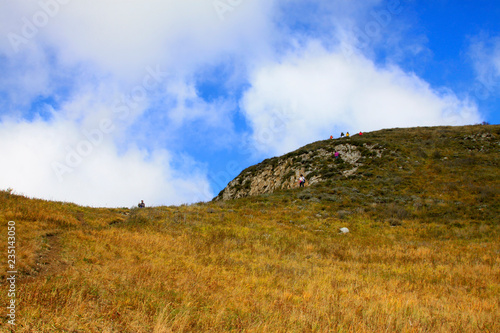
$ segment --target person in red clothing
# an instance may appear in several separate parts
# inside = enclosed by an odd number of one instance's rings
[[[304,187],[305,181],[306,181],[305,177],[301,174],[299,178],[299,187]]]

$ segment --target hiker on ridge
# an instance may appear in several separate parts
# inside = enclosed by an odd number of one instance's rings
[[[141,200],[141,201],[138,205],[139,208],[144,208],[145,206],[145,204],[143,200]]]
[[[299,187],[304,187],[304,184],[306,180],[304,176],[301,174],[299,178]]]

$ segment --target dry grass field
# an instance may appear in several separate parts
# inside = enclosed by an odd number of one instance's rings
[[[9,325],[5,310],[8,303],[6,253],[0,270],[2,314],[0,332],[15,332],[500,332],[500,185],[499,158],[500,126],[470,126],[457,128],[401,129],[379,131],[352,140],[376,140],[388,149],[382,160],[362,168],[358,176],[334,179],[308,187],[230,201],[164,207],[100,209],[28,198],[5,191],[0,192],[0,240],[6,250],[8,221],[16,222],[16,266],[18,273],[16,284],[16,326]],[[341,235],[340,227],[347,227],[351,232]]]

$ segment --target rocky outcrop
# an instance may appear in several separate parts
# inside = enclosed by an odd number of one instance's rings
[[[333,187],[345,177],[373,178],[374,182],[391,179],[396,184],[402,181],[402,177],[411,178],[413,173],[424,165],[426,166],[425,173],[431,170],[438,173],[443,169],[451,167],[458,170],[465,166],[473,166],[479,162],[478,157],[484,154],[498,154],[500,133],[500,125],[476,125],[459,127],[444,126],[438,127],[392,128],[349,137],[315,142],[282,156],[268,159],[244,170],[222,190],[214,200],[227,200],[262,194],[271,193],[278,190],[294,188],[298,187],[298,179],[301,173],[307,178],[306,187],[324,181],[326,188]],[[340,154],[340,158],[335,158],[336,151]],[[490,163],[499,164],[495,161]]]
[[[319,141],[282,156],[265,160],[259,164],[250,167],[244,170],[222,190],[214,200],[227,200],[268,193],[281,189],[287,189],[298,187],[298,179],[301,173],[306,177],[308,186],[338,176],[348,177],[354,175],[366,159],[381,158],[384,149],[376,144],[365,143],[351,139],[343,138],[343,139]],[[335,152],[339,152],[339,158],[335,157]]]

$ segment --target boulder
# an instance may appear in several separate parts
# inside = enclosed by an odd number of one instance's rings
[[[345,234],[349,233],[349,229],[345,227],[341,227],[343,228],[340,228],[340,232],[341,234]]]

